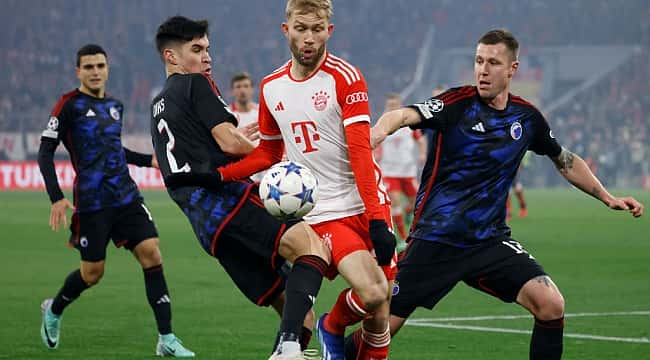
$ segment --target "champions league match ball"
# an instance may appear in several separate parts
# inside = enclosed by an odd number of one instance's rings
[[[274,165],[266,172],[261,181],[259,187],[259,194],[267,211],[276,218],[283,221],[290,220],[298,220],[311,211],[318,199],[318,184],[317,180],[311,171],[307,168],[297,163],[289,161],[284,161]]]

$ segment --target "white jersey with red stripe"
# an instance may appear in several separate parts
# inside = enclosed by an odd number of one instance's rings
[[[325,62],[310,77],[302,80],[296,80],[290,75],[291,61],[285,64],[262,80],[260,92],[260,132],[263,139],[283,139],[288,159],[302,164],[312,170],[319,182],[319,199],[314,208],[305,218],[308,223],[313,224],[342,218],[363,213],[365,209],[351,167],[344,127],[359,122],[370,122],[370,115],[366,83],[360,71],[345,61],[326,52]],[[380,205],[387,202],[386,190],[381,183],[381,171],[375,162],[375,176],[378,181],[378,195]]]
[[[249,111],[245,112],[240,111],[235,102],[230,104],[230,108],[237,118],[238,122],[238,127],[240,128],[248,125],[252,123],[258,123],[258,109],[259,105],[255,102],[251,102]],[[260,141],[255,141],[256,145]]]
[[[415,131],[405,127],[398,130],[386,138],[381,145],[381,157],[380,164],[385,177],[417,177],[417,152],[416,154],[417,145],[416,141],[421,135],[418,129]]]
[[[229,106],[231,110],[237,118],[238,122],[238,128],[241,128],[250,124],[258,122],[258,118],[259,104],[251,101],[249,111],[245,112],[241,111],[237,106],[236,102],[232,102]],[[256,173],[250,176],[251,179],[256,182],[261,182],[262,178],[265,173],[263,170],[262,172]],[[252,141],[256,147],[259,143],[259,140]]]

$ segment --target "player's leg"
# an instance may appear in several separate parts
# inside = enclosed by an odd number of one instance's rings
[[[291,346],[297,334],[302,351],[306,348],[310,340],[313,326],[313,312],[312,307],[322,284],[322,278],[329,265],[330,259],[330,252],[311,227],[304,222],[299,222],[288,229],[281,237],[278,251],[282,257],[294,264],[288,275],[285,292],[286,300],[283,308],[278,345],[281,352],[286,354],[296,351],[283,348]]]
[[[341,292],[331,311],[323,315],[318,321],[317,328],[323,356],[327,358],[338,359],[344,359],[344,335],[346,327],[357,323],[377,312],[382,310],[387,313],[388,293],[388,283],[385,276],[368,250],[355,250],[337,261],[337,270],[347,281],[350,287]],[[387,319],[388,314],[377,314],[378,318]],[[339,232],[331,235],[335,237],[345,233]],[[383,331],[388,327],[384,324]]]
[[[54,298],[44,300],[41,306],[43,316],[41,328],[41,337],[45,345],[51,349],[57,348],[59,344],[61,317],[65,308],[80,296],[82,292],[99,282],[104,272],[104,261],[106,253],[106,246],[108,241],[109,223],[105,209],[97,212],[75,213],[72,218],[69,246],[79,249],[81,260],[79,269],[73,270],[66,278],[63,285]]]
[[[172,317],[171,306],[171,301],[163,269],[162,258],[159,246],[158,234],[149,211],[142,202],[138,201],[117,209],[117,214],[111,235],[116,246],[122,246],[131,251],[143,269],[146,296],[155,318],[159,335],[155,353],[160,356],[187,357],[193,357],[194,353],[184,347],[180,341],[173,333],[171,321]]]
[[[405,211],[407,214],[405,218],[410,230],[412,220],[415,203],[417,192],[417,181],[414,177],[412,178],[405,178],[402,183],[402,188],[405,195],[407,199],[407,202]]]
[[[307,349],[312,337],[313,333],[313,329],[316,321],[315,314],[312,307],[308,311],[304,318],[299,340],[300,348],[303,351]],[[271,303],[271,305],[281,318],[284,310],[286,297],[284,292],[281,292]],[[275,352],[281,340],[284,341],[284,339],[281,339],[281,334],[282,333],[278,332],[273,348]]]
[[[505,302],[517,302],[530,311],[536,317],[530,349],[530,359],[560,359],[562,351],[562,344],[564,301],[562,296],[557,288],[546,274],[543,269],[527,251],[516,241],[507,237],[503,238],[487,246],[483,246],[480,251],[474,251],[468,256],[474,269],[465,281],[468,285],[500,299]]]
[[[407,248],[399,264],[396,278],[392,290],[392,297],[390,303],[390,311],[389,326],[391,337],[395,336],[407,319],[417,307],[422,306],[431,309],[453,288],[462,276],[461,258],[458,249],[442,244],[414,239]],[[359,329],[346,338],[345,349],[346,359],[357,359],[363,346],[362,341],[362,330]]]
[[[530,359],[560,359],[562,354],[563,348],[564,308],[564,299],[559,290],[548,275],[540,275],[528,281],[521,289],[517,297],[517,302],[532,313],[535,317],[535,321],[530,346]]]
[[[386,178],[384,180],[391,203],[391,208],[390,210],[393,222],[400,236],[401,240],[405,240],[408,234],[406,230],[405,215],[401,197],[402,195],[401,182],[399,178]]]
[[[517,181],[515,185],[514,190],[516,196],[518,200],[519,206],[519,214],[520,218],[524,218],[527,217],[528,212],[527,205],[524,195],[524,189],[523,184],[519,181]]]

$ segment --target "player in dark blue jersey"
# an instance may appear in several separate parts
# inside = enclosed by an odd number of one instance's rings
[[[211,77],[211,58],[209,54],[208,23],[175,16],[160,24],[156,37],[157,48],[164,63],[167,79],[164,88],[152,101],[151,131],[154,147],[169,194],[187,217],[203,249],[218,260],[241,292],[252,302],[260,306],[271,306],[282,316],[278,344],[271,358],[284,359],[302,358],[301,350],[310,340],[315,315],[310,310],[320,288],[323,275],[329,264],[329,252],[314,231],[304,222],[283,223],[271,216],[263,207],[256,184],[249,180],[219,184],[217,168],[236,161],[242,156],[252,151],[256,146],[237,129],[237,119],[223,100]],[[194,179],[206,175],[205,181],[180,184],[171,180],[184,177]],[[287,278],[280,272],[286,259],[294,264]],[[281,150],[277,155],[278,159],[282,156]]]
[[[421,306],[431,309],[460,281],[506,302],[517,302],[533,314],[535,321],[530,347],[530,359],[560,359],[562,352],[564,300],[557,287],[532,256],[516,241],[510,237],[511,232],[505,221],[506,211],[505,203],[512,182],[527,149],[549,157],[562,175],[573,185],[596,198],[612,209],[630,211],[635,218],[643,214],[643,206],[631,197],[614,197],[605,189],[580,157],[559,145],[541,113],[525,100],[509,93],[511,80],[518,67],[518,42],[508,31],[494,30],[487,33],[478,41],[474,67],[476,85],[454,88],[427,100],[383,115],[373,129],[371,139],[374,146],[381,143],[386,136],[405,126],[415,129],[432,129],[435,133],[416,200],[416,208],[410,243],[399,265],[391,306],[391,333],[395,335],[416,307]],[[355,336],[348,340],[349,350],[353,347]]]
[[[78,249],[81,256],[80,268],[70,273],[55,298],[45,300],[42,305],[43,315],[41,334],[43,341],[49,349],[58,348],[61,317],[64,309],[86,289],[98,283],[103,275],[107,244],[110,238],[117,247],[124,247],[132,252],[143,268],[147,298],[155,316],[159,334],[156,352],[159,356],[193,357],[194,353],[184,347],[172,332],[170,299],[163,271],[157,230],[133,179],[129,175],[127,163],[143,166],[158,166],[154,157],[134,152],[124,148],[121,141],[123,105],[120,101],[105,94],[105,83],[108,77],[108,66],[106,53],[100,46],[91,44],[83,47],[77,53],[77,76],[80,81],[80,87],[62,96],[54,107],[45,130],[42,135],[38,161],[52,205],[49,223],[53,230],[57,231],[62,223],[67,226],[66,209],[72,209],[71,234],[69,245]],[[70,155],[76,174],[74,185],[74,206],[64,197],[57,180],[53,159],[55,150],[61,141]]]

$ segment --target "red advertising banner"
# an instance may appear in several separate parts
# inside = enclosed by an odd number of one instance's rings
[[[13,190],[45,190],[44,183],[37,162],[33,161],[0,161],[0,191]],[[146,168],[129,165],[129,170],[132,177],[140,189],[164,189],[164,185],[159,170],[154,168]],[[70,162],[64,161],[55,161],[55,167],[58,180],[62,189],[72,189],[75,177],[75,172]]]

